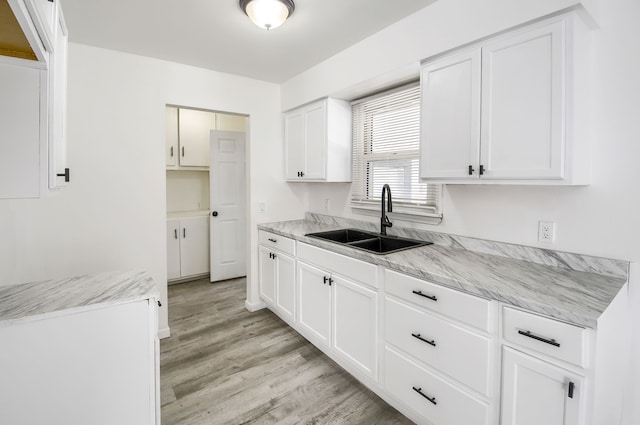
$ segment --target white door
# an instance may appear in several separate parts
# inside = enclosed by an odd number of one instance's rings
[[[167,219],[167,279],[169,280],[179,278],[181,273],[180,266],[180,240],[181,236],[180,221],[177,219]]]
[[[486,170],[482,178],[507,179],[544,179],[563,178],[564,137],[565,57],[564,50],[563,23],[559,22],[515,36],[509,36],[489,44],[482,49],[482,86],[481,163]]]
[[[305,173],[303,177],[306,179],[326,179],[327,137],[327,102],[326,99],[307,107],[304,114],[305,120],[305,154],[304,158],[305,164]]]
[[[350,362],[357,366],[372,379],[377,382],[377,320],[378,314],[377,303],[377,292],[345,279],[333,276],[334,305],[333,336],[335,349]]]
[[[285,155],[285,178],[289,180],[301,179],[301,174],[305,169],[305,142],[304,117],[302,111],[298,110],[285,114],[284,119]]]
[[[178,108],[176,107],[167,106],[165,114],[166,156],[166,165],[170,166],[174,166],[178,165],[177,161],[178,153],[178,142],[179,138],[178,131]]]
[[[180,247],[181,277],[205,274],[209,271],[209,242],[208,238],[209,228],[208,217],[192,217],[190,218],[184,218],[180,219],[181,229],[179,233],[181,240]]]
[[[297,268],[298,274],[298,278],[300,321],[301,328],[315,343],[323,345],[327,347],[330,345],[331,327],[331,287],[328,281],[330,274],[301,262],[298,262]]]
[[[270,251],[268,247],[259,246],[259,275],[260,295],[265,302],[270,305],[273,305],[275,297],[276,263],[273,257],[273,251]]]
[[[292,257],[279,252],[276,253],[277,278],[276,306],[285,317],[294,322],[295,314],[295,259]]]
[[[583,392],[582,383],[582,378],[561,368],[508,348],[504,348],[503,353],[502,417],[501,425],[576,425],[580,423],[580,399]]]
[[[205,167],[209,166],[210,148],[210,131],[216,128],[216,114],[212,112],[179,108],[179,142],[180,146],[179,159],[180,166],[194,166]]]
[[[481,57],[479,48],[455,54],[425,65],[421,72],[421,151],[420,178],[436,178],[477,179],[479,171],[480,117],[480,63]]]
[[[210,210],[211,276],[212,282],[246,275],[246,218],[245,133],[228,131],[211,131],[210,160]]]

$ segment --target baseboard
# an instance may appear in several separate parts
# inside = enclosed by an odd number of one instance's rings
[[[266,304],[262,301],[257,303],[252,304],[247,300],[245,300],[245,307],[249,312],[253,312],[266,308]]]
[[[168,327],[164,327],[166,328],[160,329],[158,331],[158,336],[160,339],[164,339],[170,337],[170,328]]]

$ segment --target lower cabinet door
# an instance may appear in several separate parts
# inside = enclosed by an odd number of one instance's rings
[[[295,315],[295,259],[278,251],[276,255],[277,278],[276,307],[283,316],[291,321],[294,321]]]
[[[273,253],[267,247],[259,246],[259,274],[260,296],[268,305],[273,305],[275,297],[275,280],[276,276],[275,261],[272,257]]]
[[[334,318],[333,341],[335,350],[343,357],[367,375],[373,380],[377,382],[377,319],[378,315],[377,302],[377,292],[343,278],[333,276]]]
[[[181,276],[180,243],[180,221],[177,219],[167,219],[167,279],[169,280],[178,278]]]
[[[389,347],[385,349],[385,388],[395,398],[422,416],[425,420],[434,425],[489,425],[490,410],[484,402],[462,391],[448,382],[438,377]],[[548,425],[544,422],[536,422],[537,425]]]
[[[298,278],[299,300],[299,323],[301,329],[312,341],[316,345],[320,344],[326,347],[330,346],[331,336],[331,287],[328,281],[330,274],[299,261],[297,267]]]
[[[209,217],[203,217],[183,218],[180,221],[182,227],[180,236],[181,238],[181,275],[184,277],[193,275],[204,274],[210,271],[209,264],[210,259],[209,252]]]
[[[503,348],[503,367],[501,425],[576,425],[580,423],[580,399],[583,393],[583,378],[561,368],[533,357],[508,348]]]

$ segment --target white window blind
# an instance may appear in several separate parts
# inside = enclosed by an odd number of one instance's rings
[[[421,183],[419,177],[420,105],[420,89],[417,83],[406,86],[353,102],[352,107],[353,149],[353,168],[352,205],[357,208],[379,207],[380,203],[382,188],[385,183],[391,187],[394,211],[403,212],[420,215],[440,216],[441,185]]]

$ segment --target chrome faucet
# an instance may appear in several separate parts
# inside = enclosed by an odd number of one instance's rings
[[[392,224],[387,217],[386,212],[392,212],[392,199],[391,190],[388,184],[384,184],[382,189],[381,210],[381,228],[380,232],[382,235],[386,235],[386,227],[392,227]],[[388,196],[388,203],[387,210],[385,213],[385,191]]]

